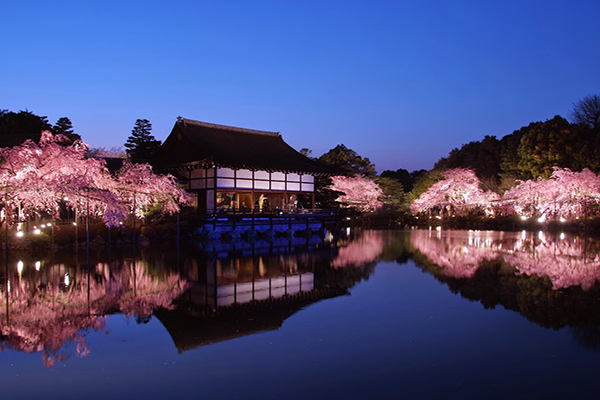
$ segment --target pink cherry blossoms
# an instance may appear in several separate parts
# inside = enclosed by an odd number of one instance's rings
[[[103,160],[85,156],[89,146],[80,141],[66,147],[63,142],[67,139],[61,135],[54,136],[49,132],[43,132],[39,145],[29,140],[18,146],[11,148],[0,148],[0,157],[3,161],[0,165],[0,200],[3,204],[5,211],[19,210],[19,216],[35,214],[39,215],[46,214],[58,219],[60,209],[63,204],[79,212],[101,217],[108,226],[115,226],[128,215],[130,193],[139,192],[139,208],[153,204],[160,204],[163,211],[170,213],[178,211],[180,203],[187,201],[188,195],[178,187],[173,177],[154,174],[147,163],[134,166],[127,162],[116,178],[111,175]]]
[[[499,197],[497,194],[489,191],[485,192],[479,188],[480,181],[472,170],[460,168],[445,171],[441,175],[445,178],[431,186],[428,191],[424,193],[416,200],[411,204],[410,209],[412,213],[416,215],[431,210],[435,210],[440,214],[463,214],[472,210],[484,210],[490,214],[492,204],[498,201]]]
[[[563,169],[556,167],[550,178],[524,181],[518,181],[516,186],[506,191],[502,197],[492,192],[483,192],[479,187],[479,180],[471,169],[455,169],[446,171],[442,174],[445,179],[433,185],[410,206],[411,212],[415,215],[428,212],[432,212],[438,215],[463,215],[472,210],[484,211],[489,215],[519,215],[525,218],[532,217],[537,217],[543,220],[547,218],[574,218],[597,215],[600,202],[600,178],[588,169],[578,172],[574,172],[567,168]]]
[[[507,191],[502,198],[502,204],[505,214],[516,214],[528,217],[555,218],[563,218],[582,217],[591,215],[595,212],[593,207],[600,202],[600,178],[588,169],[578,172],[573,172],[569,169],[554,168],[554,171],[549,179],[545,180],[540,178],[524,182],[520,181],[517,186]]]
[[[332,179],[333,183],[330,189],[344,193],[336,200],[346,207],[350,207],[361,211],[373,211],[381,207],[382,203],[379,199],[383,194],[382,189],[372,180],[366,177],[359,175],[350,177],[342,176],[334,176]]]

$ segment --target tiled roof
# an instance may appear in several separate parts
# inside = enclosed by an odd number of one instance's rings
[[[309,173],[319,175],[331,175],[332,171],[327,167],[301,154],[283,141],[280,133],[241,128],[214,124],[182,118],[179,117],[171,133],[155,155],[154,165],[159,169],[165,170],[190,168],[214,165],[224,167],[300,173]]]

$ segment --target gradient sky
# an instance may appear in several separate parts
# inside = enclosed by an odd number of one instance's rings
[[[540,1],[376,1],[284,1],[52,1],[0,0],[0,109],[25,110],[48,117],[52,125],[59,117],[69,116],[77,133],[94,148],[123,146],[137,118],[147,118],[153,125],[153,136],[162,141],[168,136],[178,116],[214,123],[281,132],[285,140],[296,149],[310,148],[316,157],[341,143],[374,162],[379,172],[388,169],[431,169],[436,161],[457,146],[490,135],[503,136],[527,124],[561,115],[568,118],[574,102],[587,95],[600,93],[600,0]]]

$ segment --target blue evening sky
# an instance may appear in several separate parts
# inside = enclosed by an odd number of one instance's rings
[[[558,114],[568,118],[574,102],[585,96],[600,93],[600,4],[599,0],[541,1],[516,0],[464,1],[325,1],[260,0],[248,1],[52,1],[0,0],[0,33],[2,40],[0,64],[0,109],[25,110],[48,117],[51,123],[64,116],[71,118],[76,132],[93,147],[123,146],[137,118],[150,119],[156,139],[165,140],[178,116],[221,124],[281,132],[285,140],[296,149],[307,147],[317,156],[342,143],[375,163],[379,172],[388,169],[430,169],[438,159],[460,145],[490,135],[503,136],[531,122],[547,120]]]

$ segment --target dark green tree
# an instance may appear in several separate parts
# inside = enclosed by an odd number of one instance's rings
[[[127,141],[124,145],[127,153],[131,158],[145,160],[150,159],[156,151],[161,146],[161,141],[155,139],[151,133],[152,127],[151,123],[146,119],[137,119],[130,135]]]
[[[303,148],[298,152],[301,154],[309,158],[312,158],[312,150],[311,150],[307,148]]]
[[[353,150],[349,149],[344,145],[340,144],[321,156],[318,160],[322,163],[339,169],[349,175],[355,175],[359,174],[369,177],[376,177],[376,172],[375,166],[368,158],[364,158],[359,155]]]
[[[521,140],[525,133],[532,129],[535,124],[531,124],[518,130],[517,130],[510,134],[503,137],[500,141],[500,182],[499,187],[501,193],[506,190],[512,187],[516,184],[516,180],[523,178],[521,172],[518,167],[520,159],[518,151],[521,141]]]
[[[376,175],[375,165],[371,163],[369,159],[361,157],[355,151],[348,149],[345,145],[341,144],[316,159],[323,164],[333,167],[338,170],[340,175],[364,175],[373,179]],[[316,201],[319,208],[335,208],[340,205],[335,201],[342,193],[331,190],[332,180],[328,177],[317,177],[315,181],[316,192],[315,195]],[[301,152],[309,157],[311,151],[307,149],[302,149]]]
[[[423,193],[424,193],[434,184],[442,179],[441,170],[437,169],[433,169],[419,174],[415,181],[413,188],[411,192],[407,194],[407,201],[409,205],[415,200]]]
[[[6,110],[0,110],[0,147],[10,147],[18,145],[29,139],[38,142],[41,136],[41,132],[46,130],[51,131],[52,127],[49,123],[46,116],[38,116],[26,110],[17,113]]]
[[[554,118],[542,123],[537,123],[523,135],[518,150],[520,161],[518,167],[525,179],[535,179],[539,177],[549,178],[553,171],[553,167],[569,168],[576,169],[575,155],[575,151],[579,151],[581,143],[579,134],[575,125],[571,125],[568,121],[559,116],[555,116]]]
[[[402,185],[404,193],[412,191],[414,185],[419,176],[427,171],[423,169],[410,172],[407,170],[401,168],[395,171],[386,170],[381,173],[381,178],[391,178],[396,180]]]
[[[405,202],[405,195],[403,187],[401,183],[397,180],[392,178],[386,177],[380,177],[376,179],[376,182],[383,191],[383,198],[379,199],[386,205],[399,210],[404,206]]]
[[[479,178],[486,187],[486,190],[496,190],[499,182],[501,169],[500,164],[500,143],[495,136],[488,136],[486,135],[482,141],[473,141],[463,145],[460,149],[456,148],[452,150],[447,158],[442,158],[436,163],[434,168],[442,170],[457,168],[466,168],[474,170]]]
[[[55,134],[60,134],[65,136],[69,138],[73,142],[81,139],[80,135],[74,133],[73,126],[71,120],[67,117],[60,117],[56,122],[51,131]]]

